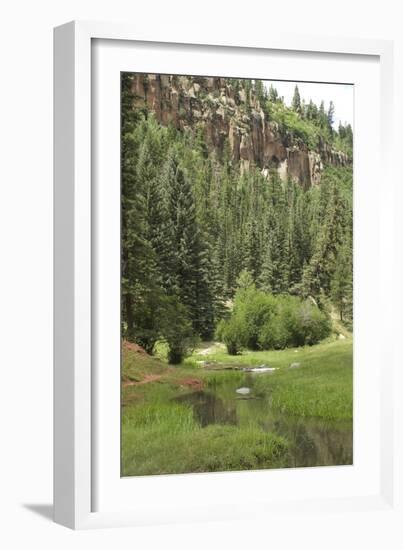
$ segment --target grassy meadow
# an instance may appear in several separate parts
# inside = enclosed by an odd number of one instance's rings
[[[316,346],[276,351],[245,352],[237,356],[229,356],[220,344],[211,344],[195,351],[181,367],[171,367],[164,360],[125,348],[123,353],[122,418],[122,476],[276,468],[290,466],[290,442],[280,435],[268,432],[254,422],[202,426],[195,416],[192,406],[179,400],[183,397],[203,391],[220,393],[220,388],[229,382],[239,386],[246,374],[236,367],[266,365],[279,369],[272,374],[256,374],[254,387],[262,405],[283,415],[321,419],[325,421],[352,421],[352,343],[351,339],[327,341]],[[288,368],[295,362],[300,364],[300,368]],[[236,400],[235,392],[230,398]],[[241,403],[248,406],[249,400]]]

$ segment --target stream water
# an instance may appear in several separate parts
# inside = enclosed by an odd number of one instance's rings
[[[193,408],[195,417],[203,427],[212,424],[227,424],[243,426],[254,424],[266,431],[278,434],[286,438],[290,442],[289,467],[303,467],[327,465],[348,465],[353,463],[353,437],[351,421],[336,422],[316,418],[298,417],[276,412],[271,408],[269,395],[257,394],[253,386],[257,376],[270,376],[270,373],[247,373],[242,381],[229,380],[209,388],[182,396],[177,400],[190,404]],[[236,390],[242,387],[250,388],[250,392],[246,395],[239,394]]]

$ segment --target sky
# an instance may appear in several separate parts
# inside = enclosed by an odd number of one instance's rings
[[[334,128],[337,129],[340,120],[342,124],[349,123],[353,126],[353,86],[348,84],[331,84],[317,83],[297,82],[275,81],[264,81],[268,90],[271,83],[277,89],[279,96],[283,96],[288,107],[291,103],[296,83],[301,96],[307,104],[311,98],[318,107],[323,99],[326,111],[331,100],[335,104],[334,123]]]

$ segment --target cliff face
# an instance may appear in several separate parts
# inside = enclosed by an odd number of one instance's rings
[[[163,125],[173,124],[177,129],[198,128],[202,129],[208,148],[220,151],[228,144],[233,161],[240,163],[245,171],[253,164],[259,167],[266,176],[271,168],[275,168],[283,179],[290,176],[306,188],[319,183],[324,164],[344,166],[350,162],[346,154],[333,149],[326,143],[322,142],[316,150],[310,150],[307,145],[287,135],[282,135],[276,122],[268,120],[252,90],[248,92],[242,88],[237,91],[228,79],[213,77],[194,77],[134,74],[132,88],[137,107],[146,107],[154,112],[157,119]]]

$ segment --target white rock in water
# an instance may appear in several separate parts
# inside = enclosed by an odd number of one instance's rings
[[[246,387],[242,387],[238,389],[236,389],[236,393],[243,394],[241,395],[246,395],[250,393],[251,389]]]
[[[277,370],[277,368],[269,367],[258,367],[254,368],[251,368],[247,371],[252,372],[271,372]]]

